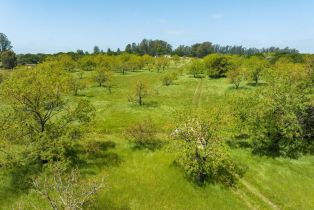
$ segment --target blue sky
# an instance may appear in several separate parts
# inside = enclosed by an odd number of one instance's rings
[[[40,52],[49,53],[63,51],[75,51],[79,49],[90,51],[96,45],[105,50],[109,47],[113,49],[124,48],[127,43],[140,41],[144,38],[166,40],[174,46],[181,44],[189,45],[196,42],[208,41],[224,45],[243,45],[247,47],[261,47],[276,46],[283,47],[287,46],[298,49],[302,52],[314,53],[314,0],[149,0],[60,0],[0,0],[0,32],[5,33],[11,41],[16,52],[21,53],[31,52],[36,53]]]

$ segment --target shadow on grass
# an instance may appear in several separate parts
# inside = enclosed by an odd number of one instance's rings
[[[148,142],[144,144],[134,144],[132,147],[133,150],[143,150],[147,149],[151,151],[155,151],[159,149],[161,149],[164,144],[161,140],[155,139],[155,140]]]
[[[156,101],[148,101],[144,103],[143,106],[144,107],[151,107],[155,108],[159,106],[158,102]]]
[[[142,105],[140,105],[137,103],[130,103],[130,106],[133,108],[142,108],[140,107],[145,108],[155,108],[159,107],[159,103],[156,101],[144,101]]]
[[[106,196],[99,196],[97,199],[98,202],[95,202],[91,207],[92,209],[97,210],[131,210],[131,208],[128,201],[118,200],[120,201],[110,199]]]
[[[246,85],[254,87],[258,87],[267,86],[267,83],[259,83],[257,84],[253,82],[248,82],[250,83],[246,83]]]
[[[249,89],[249,88],[245,86],[241,86],[237,88],[235,88],[234,84],[233,86],[229,86],[228,89],[230,91],[246,90]]]
[[[100,142],[102,141],[90,141],[81,148],[81,153],[83,154],[81,158],[80,166],[84,168],[95,167],[99,168],[106,167],[119,166],[122,161],[118,154],[112,151],[108,150],[116,147],[116,143],[112,141]]]
[[[187,78],[198,79],[202,79],[208,77],[205,75],[197,75],[195,76],[191,75]]]
[[[38,166],[34,165],[18,165],[20,166],[15,166],[10,169],[5,169],[1,168],[2,171],[6,170],[6,172],[5,173],[1,173],[0,194],[0,203],[5,203],[10,201],[8,200],[14,200],[24,194],[28,192],[32,187],[32,178],[40,173],[40,170]]]

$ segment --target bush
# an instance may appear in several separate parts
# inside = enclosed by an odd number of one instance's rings
[[[157,132],[156,125],[150,119],[146,119],[138,122],[126,129],[125,134],[128,139],[133,143],[140,147],[147,147],[154,146],[158,144],[158,141],[156,136]]]
[[[7,69],[12,69],[17,66],[17,61],[16,54],[12,51],[6,51],[1,54],[1,56],[2,66]]]
[[[162,81],[163,85],[169,86],[169,85],[173,84],[173,81],[177,79],[177,74],[174,72],[170,73],[169,73],[162,77]]]
[[[203,72],[204,74],[205,67],[203,61],[199,60],[194,60],[189,66],[189,73],[193,75],[194,78],[198,78],[202,77]]]
[[[204,58],[205,66],[206,67],[208,76],[212,78],[216,78],[225,77],[227,72],[232,68],[232,65],[230,57],[222,55],[212,54],[214,55],[210,55]]]

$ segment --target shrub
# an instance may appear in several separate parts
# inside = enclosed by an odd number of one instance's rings
[[[171,73],[169,73],[165,75],[162,77],[162,81],[163,85],[169,86],[169,85],[173,84],[173,81],[177,79],[177,73],[173,72]]]
[[[206,67],[208,76],[212,78],[216,78],[225,77],[230,68],[232,68],[232,65],[230,57],[225,56],[221,55],[213,54],[214,55],[210,55],[204,58],[205,66]]]
[[[6,51],[1,54],[1,58],[2,66],[7,69],[12,69],[17,66],[17,61],[16,54],[12,51],[8,50],[10,51]]]
[[[198,78],[202,77],[203,72],[204,74],[205,67],[203,61],[199,60],[195,60],[190,64],[189,69],[190,74],[192,74],[194,78]]]
[[[156,145],[158,142],[156,135],[157,133],[156,125],[153,123],[151,119],[146,119],[138,122],[126,129],[125,134],[128,139],[133,143],[140,147],[148,147]]]

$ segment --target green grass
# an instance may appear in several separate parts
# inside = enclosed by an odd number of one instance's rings
[[[184,110],[188,111],[197,108],[206,110],[213,106],[225,103],[227,95],[234,90],[232,85],[225,79],[195,79],[188,75],[179,76],[172,86],[163,86],[160,79],[164,73],[148,72],[131,72],[125,75],[115,73],[115,85],[110,94],[105,88],[98,87],[95,83],[89,82],[88,88],[80,92],[80,97],[90,100],[97,110],[96,119],[91,133],[87,135],[86,140],[95,141],[111,142],[110,147],[102,152],[102,158],[89,159],[86,166],[82,167],[82,172],[91,176],[106,176],[106,189],[101,192],[98,198],[99,202],[94,209],[138,209],[142,210],[163,209],[248,209],[253,206],[259,209],[270,209],[272,208],[251,190],[246,188],[243,184],[239,184],[239,189],[232,189],[217,185],[207,185],[200,187],[188,181],[181,170],[173,164],[177,154],[172,151],[172,147],[176,146],[176,142],[170,142],[160,149],[155,151],[134,149],[130,143],[125,139],[123,133],[124,129],[139,120],[149,117],[158,125],[161,131],[160,135],[167,139],[167,135],[173,123],[173,117],[176,113]],[[298,160],[281,159],[281,158],[274,159],[263,157],[253,156],[249,151],[241,149],[234,149],[233,152],[235,157],[248,166],[248,170],[243,179],[251,185],[270,201],[281,209],[314,209],[314,157],[303,157]],[[0,185],[0,209],[8,209],[20,202],[28,200],[44,209],[45,207],[33,193],[27,195],[24,191],[20,194],[14,194],[14,190],[10,184],[10,178],[2,174]],[[145,106],[141,107],[128,102],[128,96],[132,89],[132,85],[138,79],[145,79],[149,81],[151,95],[144,99]],[[90,78],[93,72],[85,72],[85,79]],[[240,196],[237,192],[242,192],[246,196]]]

